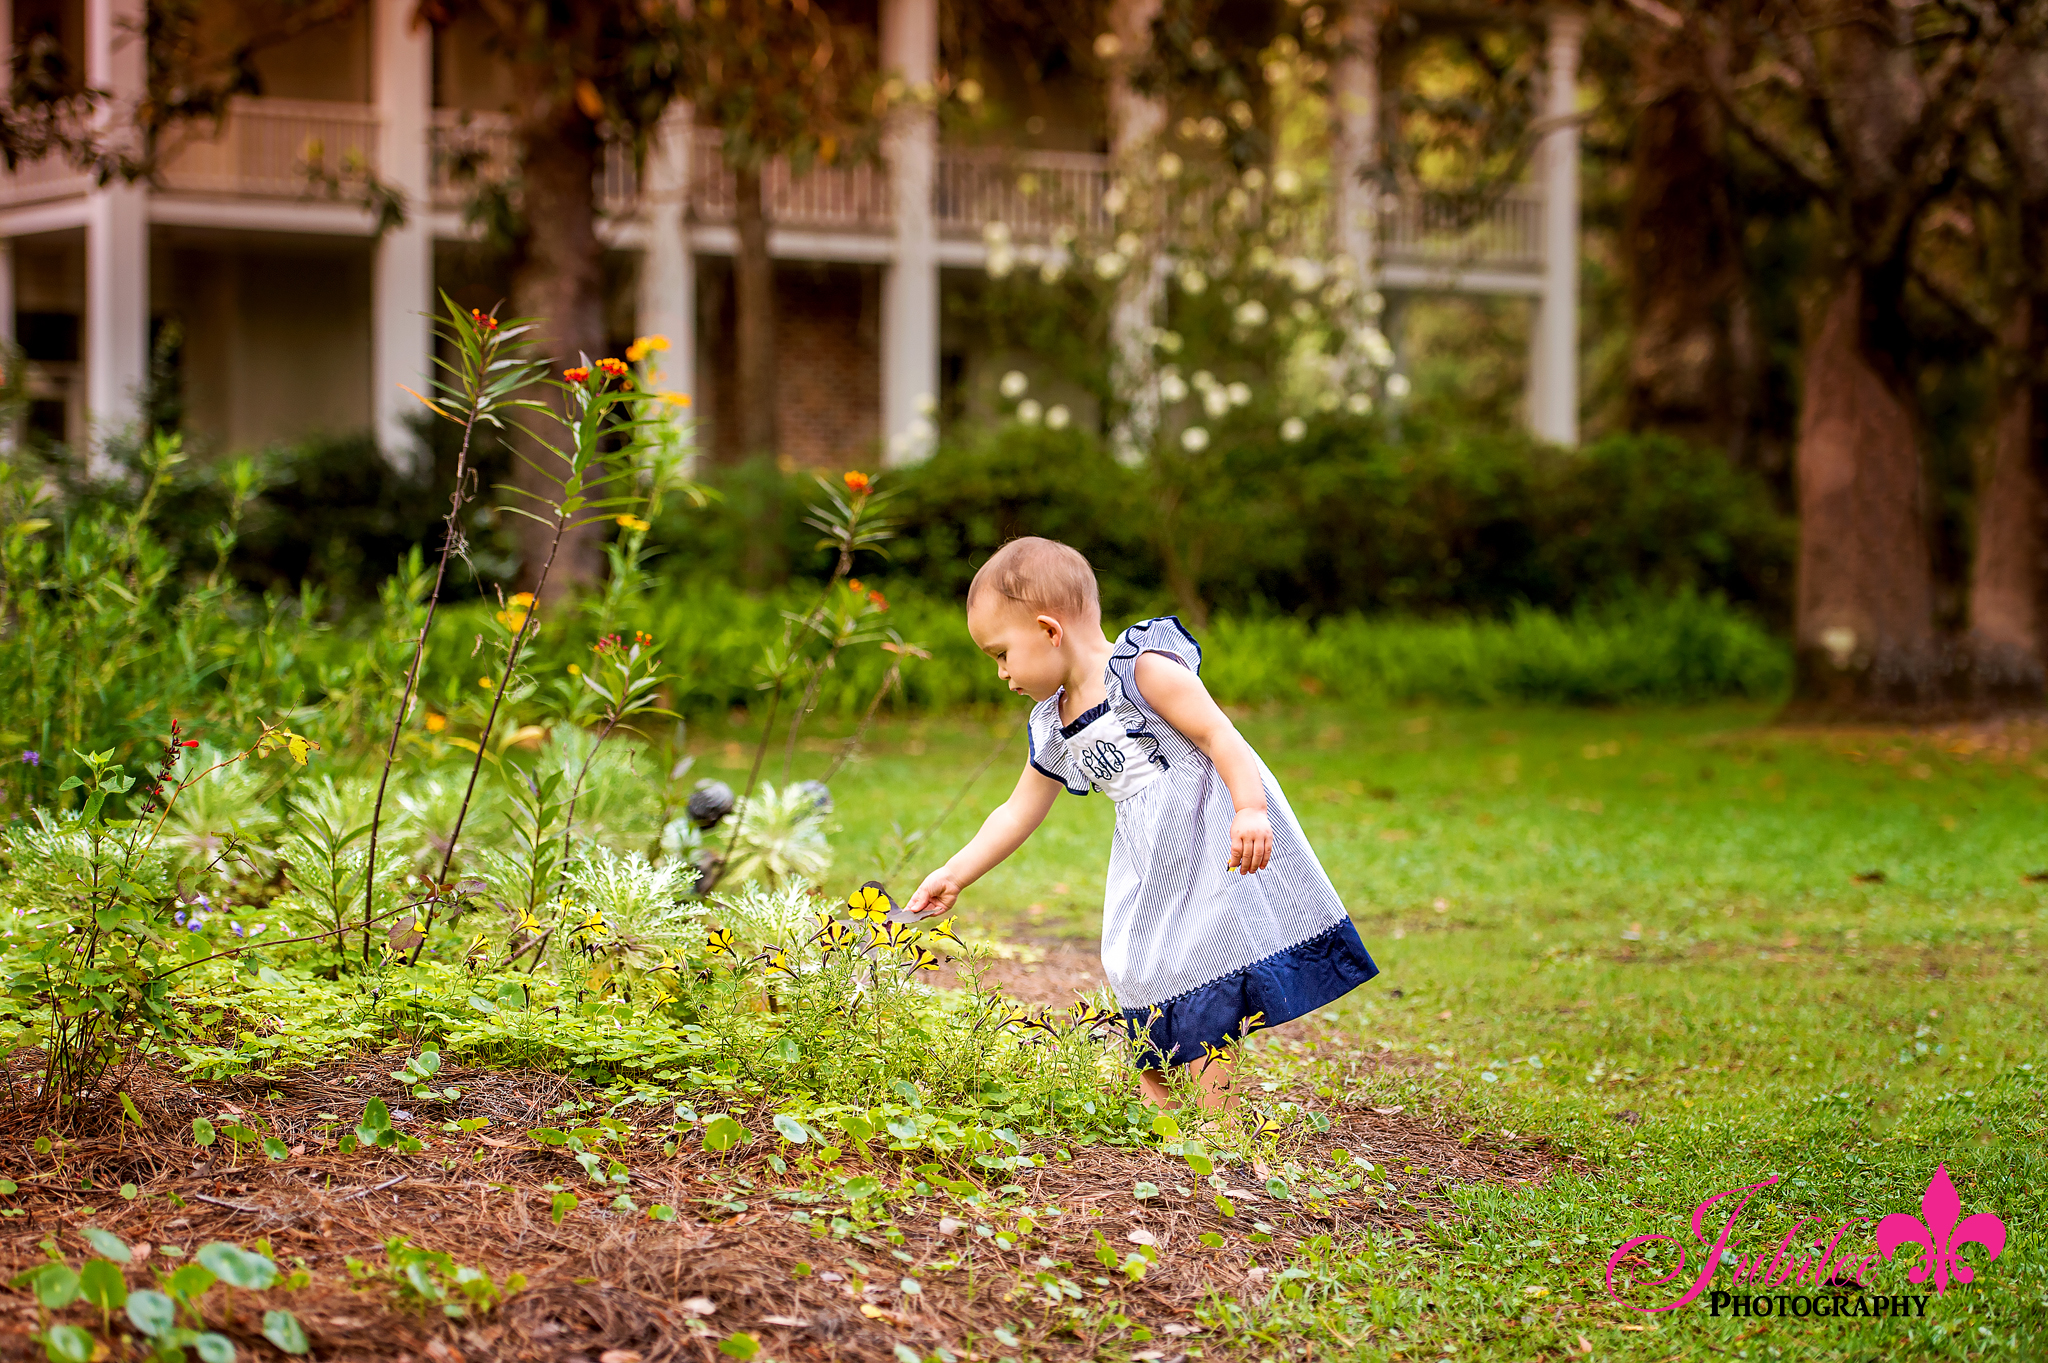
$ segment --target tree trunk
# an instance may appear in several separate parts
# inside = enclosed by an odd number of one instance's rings
[[[1917,424],[1910,386],[1877,338],[1895,316],[1893,281],[1861,263],[1849,262],[1826,295],[1810,327],[1804,350],[1803,400],[1797,439],[1797,493],[1801,527],[1794,635],[1798,674],[1795,710],[1814,718],[1842,718],[1920,712],[1940,702],[1941,670],[1933,626],[1930,569]]]
[[[744,459],[778,452],[774,278],[760,168],[735,166],[737,249],[735,269],[737,344],[736,388],[739,425],[738,457]]]
[[[1970,602],[1970,658],[1977,701],[1992,707],[2038,703],[2044,694],[2043,618],[2044,561],[2048,555],[2048,500],[2043,487],[2041,405],[2035,392],[2037,363],[2031,347],[2042,331],[2035,321],[2036,298],[2023,283],[2011,304],[1999,338],[1996,410],[1981,473]]]
[[[605,342],[601,248],[595,232],[594,178],[601,149],[595,126],[573,103],[537,90],[517,130],[522,158],[522,208],[527,231],[512,283],[514,313],[537,320],[538,351],[553,358],[557,370],[601,358]],[[515,484],[534,496],[553,500],[567,471],[566,462],[532,438],[515,437]],[[601,568],[600,529],[588,526],[569,532],[554,567],[553,577],[575,583],[591,581]],[[520,516],[521,580],[530,589],[552,538],[552,528]],[[528,511],[546,511],[530,497],[521,499]],[[549,73],[533,72],[535,87],[542,87]],[[551,435],[544,421],[535,428]]]
[[[1755,403],[1754,345],[1744,345],[1740,330],[1751,325],[1738,224],[1730,201],[1725,124],[1716,105],[1687,78],[1685,38],[1643,41],[1635,75],[1641,89],[1661,92],[1638,116],[1623,237],[1631,319],[1627,377],[1628,418],[1631,428],[1661,430],[1725,449],[1739,462],[1744,461]]]
[[[2048,410],[2038,349],[2048,334],[2048,170],[2048,54],[2037,41],[2004,51],[1987,80],[1992,111],[2011,186],[2005,203],[1977,217],[1988,229],[1994,293],[2007,301],[1995,351],[1996,407],[1980,473],[1977,503],[1977,532],[1971,584],[1969,654],[1976,700],[1987,708],[2039,705],[2048,690],[2044,653],[2048,582],[2048,441]]]

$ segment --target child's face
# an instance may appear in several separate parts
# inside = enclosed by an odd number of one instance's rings
[[[983,591],[970,603],[967,614],[968,629],[976,645],[996,660],[998,675],[1013,691],[1041,702],[1054,694],[1063,683],[1067,668],[1061,645],[1067,640],[1064,624],[1054,616],[1036,613],[994,592]]]

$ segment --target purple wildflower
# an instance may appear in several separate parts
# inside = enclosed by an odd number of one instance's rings
[[[40,753],[34,750],[23,750],[19,759],[24,765],[40,766]]]

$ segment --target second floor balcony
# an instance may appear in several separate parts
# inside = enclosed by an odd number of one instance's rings
[[[303,230],[334,231],[369,179],[382,180],[388,133],[374,105],[245,97],[218,129],[191,127],[170,146],[153,188],[167,218],[202,213],[215,225],[284,226],[293,204],[321,210]],[[931,212],[935,230],[956,264],[976,259],[987,223],[1002,222],[1018,243],[1046,242],[1063,226],[1095,236],[1110,227],[1104,199],[1112,179],[1107,157],[1090,153],[996,148],[941,147],[934,168]],[[1455,283],[1461,272],[1506,281],[1533,280],[1542,270],[1544,214],[1540,188],[1522,184],[1479,204],[1427,193],[1383,198],[1377,218],[1378,264],[1394,281]],[[895,229],[895,198],[887,164],[870,162],[814,167],[800,176],[780,162],[766,167],[762,183],[767,217],[778,231],[846,241],[854,255],[882,259]],[[431,180],[427,206],[439,235],[462,235],[461,212],[480,182],[503,180],[514,165],[513,129],[507,115],[438,108],[427,131]],[[695,227],[729,230],[735,215],[734,175],[722,159],[717,129],[692,129],[683,194],[685,221]],[[47,160],[0,177],[0,221],[81,199],[92,187],[89,175]],[[594,185],[596,202],[615,235],[630,238],[640,208],[641,174],[629,147],[608,145]]]

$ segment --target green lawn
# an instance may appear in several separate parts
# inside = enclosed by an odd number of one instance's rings
[[[2048,1348],[2045,984],[2037,946],[2048,888],[2026,877],[2048,866],[2048,729],[1920,734],[1779,731],[1759,706],[1600,712],[1525,709],[1368,711],[1321,704],[1241,716],[1241,727],[1280,777],[1384,973],[1331,1011],[1342,1048],[1258,1048],[1274,1074],[1424,1108],[1484,1141],[1543,1139],[1586,1164],[1524,1191],[1472,1185],[1460,1220],[1435,1237],[1339,1243],[1243,1325],[1272,1341],[1271,1355],[1408,1359],[2040,1357]],[[1606,1261],[1621,1241],[1656,1230],[1687,1243],[1686,1283],[1701,1264],[1686,1221],[1704,1197],[1777,1174],[1739,1221],[1736,1253],[1771,1252],[1800,1215],[1853,1225],[1837,1253],[1871,1254],[1875,1217],[1918,1209],[1938,1162],[1952,1175],[1964,1213],[1997,1212],[2010,1239],[1995,1265],[1971,1247],[1979,1281],[1936,1297],[1911,1321],[1713,1319],[1705,1302],[1649,1316],[1607,1297]],[[835,877],[875,873],[874,847],[933,818],[1016,719],[1010,713],[886,724],[835,787],[842,827]],[[963,900],[963,919],[992,934],[1093,936],[1112,808],[1097,797],[1063,800],[1033,843]],[[907,889],[1007,790],[1024,755],[1021,734],[891,887]],[[740,732],[699,731],[700,771],[742,778]],[[1904,1281],[1912,1250],[1872,1271],[1870,1292],[1927,1292]],[[1673,1299],[1667,1287],[1631,1296],[1648,1305]]]

